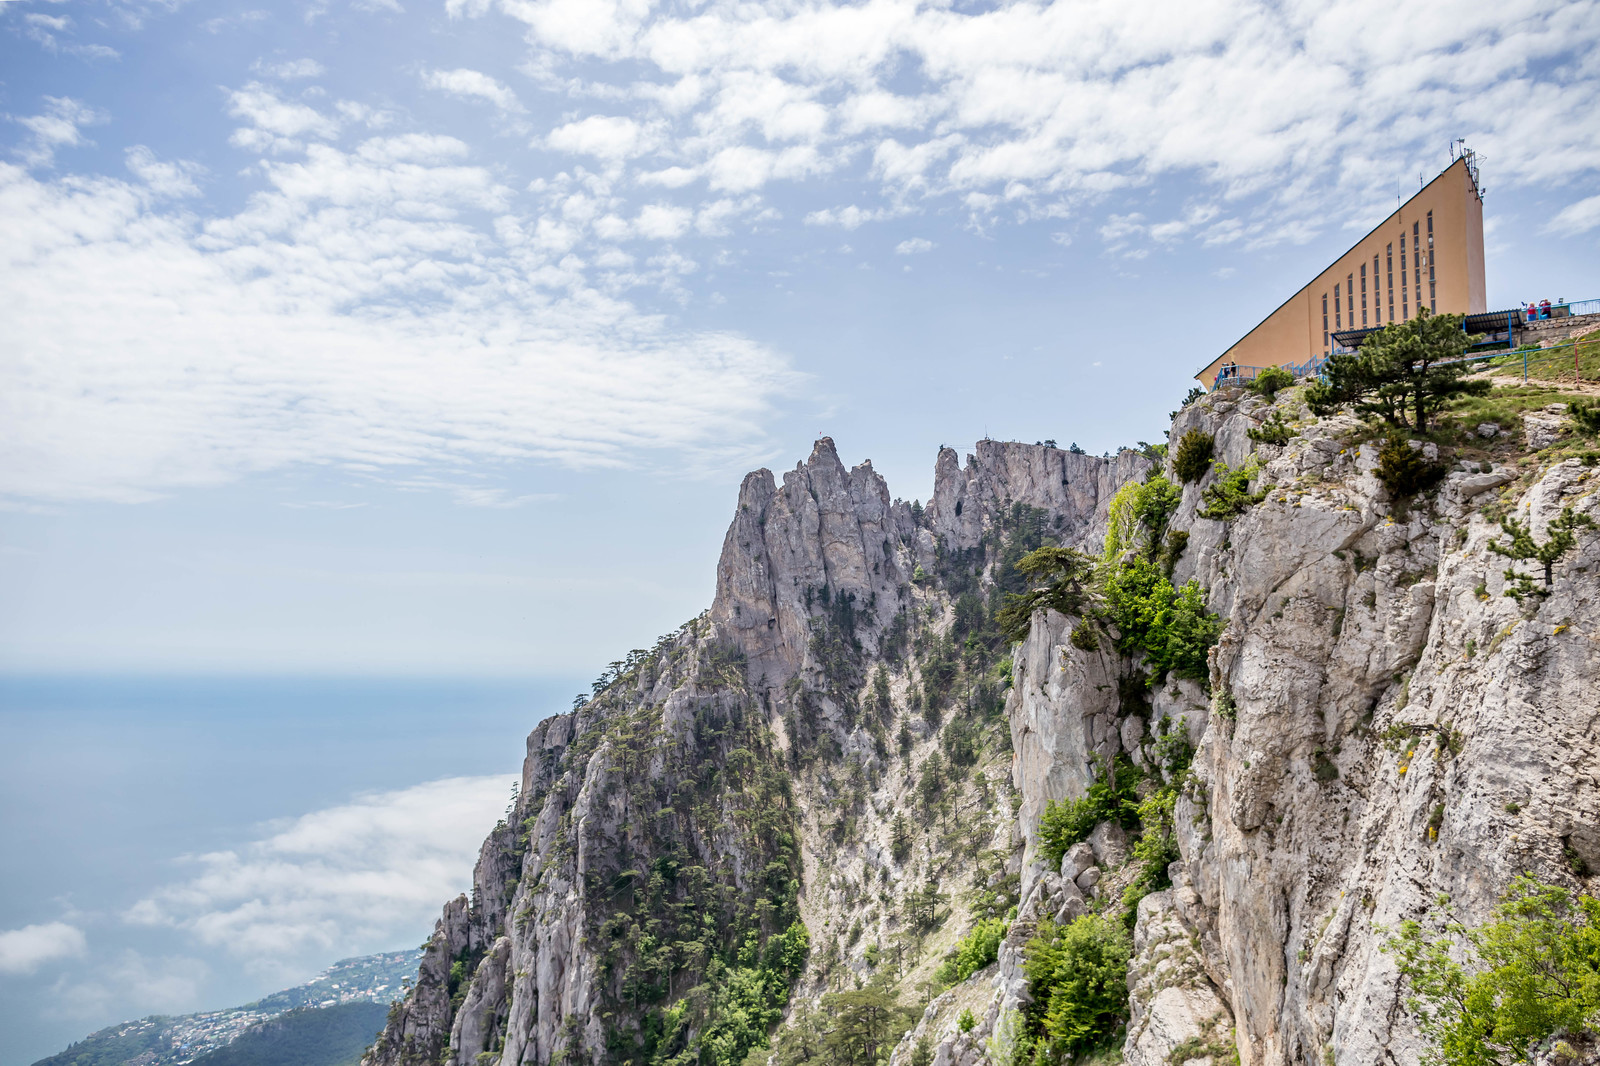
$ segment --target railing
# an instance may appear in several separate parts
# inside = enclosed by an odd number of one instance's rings
[[[1562,302],[1545,306],[1529,306],[1524,308],[1520,316],[1521,324],[1538,321],[1547,321],[1589,314],[1600,313],[1600,299]]]
[[[1269,367],[1265,366],[1251,366],[1236,365],[1220,369],[1213,380],[1212,389],[1246,384],[1254,380]],[[1288,371],[1297,379],[1319,376],[1323,365],[1331,355],[1345,353],[1347,349],[1338,349],[1326,356],[1314,357],[1304,364],[1273,364],[1273,368]]]
[[[1548,321],[1583,315],[1600,313],[1600,299],[1554,303],[1548,309],[1540,308],[1543,317],[1531,320],[1514,309],[1507,313],[1506,339],[1488,339],[1473,347],[1478,353],[1452,362],[1472,362],[1495,359],[1507,359],[1520,353],[1507,351],[1511,347],[1512,325],[1525,326],[1529,321]],[[1246,384],[1256,379],[1268,367],[1236,365],[1219,370],[1212,383],[1212,389]],[[1335,355],[1350,354],[1360,349],[1335,346],[1328,354],[1316,357],[1303,364],[1285,364],[1278,367],[1290,372],[1298,379],[1322,376],[1322,367]],[[1524,381],[1528,380],[1529,368],[1549,362],[1547,355],[1559,349],[1572,349],[1573,341],[1547,348],[1523,353]],[[1600,380],[1600,372],[1584,373],[1585,368],[1580,360],[1574,363],[1573,374],[1575,379]],[[1600,359],[1600,344],[1591,341],[1585,350],[1592,350]],[[1529,363],[1528,354],[1535,356],[1533,363]]]
[[[1499,351],[1469,356],[1451,362],[1484,362],[1483,370],[1520,369],[1524,384],[1534,380],[1558,383],[1567,382],[1600,381],[1600,341],[1579,338],[1544,348],[1526,347],[1511,351]]]

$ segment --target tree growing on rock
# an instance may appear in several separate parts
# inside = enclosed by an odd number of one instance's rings
[[[1323,417],[1348,404],[1363,415],[1377,415],[1391,425],[1425,431],[1440,408],[1457,396],[1487,394],[1491,384],[1486,380],[1467,380],[1470,365],[1460,360],[1465,351],[1481,337],[1464,333],[1462,314],[1433,314],[1423,307],[1413,319],[1383,327],[1370,336],[1358,352],[1333,356],[1324,366],[1325,379],[1308,387],[1305,399],[1314,413]]]
[[[1016,569],[1029,577],[1034,587],[1025,592],[1007,594],[1005,603],[996,614],[996,621],[1007,638],[1014,643],[1026,639],[1034,612],[1042,608],[1052,609],[1064,615],[1080,615],[1091,600],[1093,559],[1076,549],[1046,546],[1024,555],[1016,564]]]
[[[1405,1003],[1434,1047],[1433,1061],[1445,1066],[1505,1066],[1532,1061],[1535,1051],[1553,1035],[1591,1033],[1600,1021],[1600,900],[1523,875],[1515,879],[1489,922],[1473,928],[1459,921],[1449,909],[1422,922],[1407,920],[1382,948],[1394,956],[1409,993]],[[1561,1054],[1544,1061],[1572,1061],[1578,1056]]]
[[[1547,537],[1544,544],[1535,544],[1529,524],[1520,523],[1508,517],[1502,520],[1502,529],[1509,538],[1509,542],[1493,541],[1488,546],[1491,551],[1514,561],[1531,561],[1539,563],[1543,569],[1544,586],[1535,586],[1530,578],[1511,567],[1503,572],[1508,584],[1504,594],[1521,602],[1527,596],[1548,596],[1553,583],[1553,569],[1556,562],[1576,545],[1577,530],[1596,527],[1594,521],[1586,515],[1578,514],[1569,506],[1547,526]]]

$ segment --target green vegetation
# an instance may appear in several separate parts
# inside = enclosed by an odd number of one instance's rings
[[[1584,433],[1593,436],[1600,436],[1600,403],[1585,403],[1581,401],[1573,401],[1569,406],[1568,413],[1577,428]]]
[[[1008,918],[981,919],[957,944],[937,970],[936,977],[942,984],[951,985],[967,980],[972,974],[994,962],[997,958],[999,945],[1003,940],[1010,924]]]
[[[1181,502],[1181,489],[1158,472],[1152,472],[1144,482],[1129,483],[1120,489],[1109,504],[1108,529],[1101,557],[1105,565],[1114,566],[1130,549],[1149,554],[1158,548],[1168,523]]]
[[[342,1004],[323,1008],[303,1008],[291,1011],[248,1029],[229,1045],[195,1059],[194,1066],[354,1066],[384,1026],[387,1004],[363,1002]]]
[[[897,1040],[915,1019],[913,1013],[900,1007],[889,993],[880,987],[870,986],[866,989],[825,995],[815,1011],[807,1001],[798,1005],[790,1022],[780,1033],[774,1051],[778,1066],[793,1066],[813,1062],[828,1066],[881,1066],[887,1062]],[[764,1063],[765,1054],[758,1061]]]
[[[1122,564],[1107,577],[1105,587],[1106,612],[1121,633],[1116,646],[1127,654],[1143,650],[1150,665],[1156,669],[1151,683],[1164,679],[1170,671],[1181,677],[1204,682],[1208,676],[1208,651],[1222,633],[1222,621],[1205,610],[1204,592],[1193,579],[1176,589],[1162,567],[1146,558],[1137,557]]]
[[[1549,596],[1553,581],[1553,569],[1556,562],[1576,545],[1576,532],[1581,529],[1594,528],[1595,522],[1586,515],[1577,514],[1568,505],[1559,517],[1548,524],[1546,542],[1541,545],[1534,542],[1530,526],[1507,517],[1501,521],[1502,530],[1509,538],[1509,542],[1493,541],[1488,545],[1491,551],[1514,561],[1535,561],[1543,567],[1543,588],[1534,585],[1530,578],[1511,567],[1503,572],[1508,584],[1504,594],[1521,602],[1528,596]]]
[[[101,1030],[55,1055],[39,1060],[33,1066],[118,1066],[138,1058],[147,1052],[162,1054],[170,1050],[173,1042],[164,1023],[170,1020],[159,1016],[142,1023],[125,1024]]]
[[[1433,416],[1455,396],[1486,394],[1492,385],[1485,379],[1470,380],[1471,364],[1455,361],[1481,337],[1463,332],[1464,315],[1434,314],[1423,308],[1409,321],[1387,325],[1370,336],[1358,352],[1332,356],[1324,366],[1326,380],[1308,386],[1305,399],[1313,412],[1322,417],[1347,404],[1363,415],[1376,415],[1392,426],[1427,430]]]
[[[970,1032],[977,1026],[977,1020],[970,1009],[963,1009],[957,1020],[957,1028],[962,1033]]]
[[[1090,785],[1084,797],[1076,800],[1048,801],[1041,815],[1039,826],[1040,854],[1049,868],[1058,868],[1064,855],[1073,845],[1086,839],[1097,824],[1104,821],[1114,822],[1125,828],[1132,828],[1138,824],[1138,770],[1126,756],[1119,754],[1114,761],[1102,764],[1101,772]]]
[[[1140,833],[1132,848],[1132,859],[1141,866],[1138,875],[1129,885],[1123,896],[1124,917],[1130,929],[1135,921],[1138,902],[1144,895],[1170,887],[1169,866],[1181,857],[1177,842],[1174,812],[1179,793],[1185,787],[1194,753],[1183,722],[1169,720],[1164,732],[1158,734],[1155,745],[1156,764],[1151,774],[1154,787],[1139,804],[1136,812]]]
[[[1016,643],[1026,638],[1034,612],[1042,608],[1054,610],[1065,615],[1079,615],[1089,600],[1088,588],[1093,572],[1093,561],[1085,554],[1074,549],[1046,546],[1023,556],[1016,564],[1016,571],[1042,583],[1024,592],[1006,594],[1004,603],[995,616],[998,625],[1008,641]]]
[[[1271,486],[1265,486],[1256,493],[1249,493],[1249,485],[1260,473],[1259,463],[1253,459],[1242,467],[1230,468],[1225,464],[1219,464],[1219,478],[1202,492],[1202,501],[1197,513],[1202,517],[1218,520],[1227,520],[1241,514],[1250,507],[1261,502],[1271,490]]]
[[[1275,400],[1277,392],[1293,386],[1296,379],[1292,373],[1280,366],[1270,366],[1262,370],[1254,379],[1247,383],[1247,387],[1265,397],[1270,401]]]
[[[1173,459],[1174,471],[1182,483],[1192,483],[1204,476],[1209,469],[1214,452],[1214,436],[1197,429],[1191,429],[1180,438]]]
[[[1139,831],[1130,855],[1138,870],[1119,900],[1100,900],[1095,911],[1062,927],[1046,921],[1025,948],[1025,968],[1034,1002],[1025,1012],[1025,1022],[1012,1060],[1013,1066],[1046,1066],[1108,1044],[1126,1017],[1126,969],[1131,950],[1129,939],[1140,901],[1146,894],[1169,886],[1168,867],[1180,857],[1173,818],[1177,797],[1187,782],[1193,751],[1182,722],[1170,722],[1155,738],[1147,779],[1124,756],[1104,767],[1082,800],[1048,803],[1039,823],[1040,857],[1048,864],[1058,866],[1069,847],[1086,838],[1096,825],[1108,821]]]
[[[1131,936],[1123,924],[1101,915],[1088,914],[1062,927],[1044,919],[1026,949],[1024,967],[1033,1000],[1024,1010],[1024,1024],[1012,1060],[1018,1066],[1040,1066],[1061,1061],[1112,1042],[1124,1021],[1127,1003],[1127,968],[1132,951]]]
[[[1250,440],[1260,443],[1279,445],[1287,444],[1294,436],[1293,430],[1282,417],[1281,412],[1274,410],[1261,426],[1248,428],[1247,435]]]
[[[1444,465],[1426,460],[1419,447],[1414,447],[1406,437],[1397,431],[1390,431],[1380,451],[1374,473],[1392,497],[1397,499],[1410,496],[1430,488],[1442,479],[1447,471]]]
[[[1529,1062],[1541,1043],[1552,1037],[1600,1030],[1600,900],[1523,875],[1514,880],[1488,923],[1472,928],[1457,920],[1447,904],[1420,921],[1406,921],[1383,947],[1393,954],[1410,993],[1405,1002],[1434,1048],[1430,1061],[1443,1066],[1503,1066]]]

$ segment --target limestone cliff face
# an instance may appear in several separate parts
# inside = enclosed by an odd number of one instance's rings
[[[1119,487],[1147,471],[1150,462],[1137,452],[1123,450],[1110,460],[1050,447],[987,440],[979,442],[963,470],[953,449],[942,448],[937,458],[935,490],[927,508],[929,531],[952,550],[972,549],[995,524],[997,518],[1016,503],[1037,507],[1063,518],[1056,531],[1064,544],[1088,544],[1103,536],[1107,505]]]
[[[1185,1040],[1235,1042],[1245,1066],[1299,1063],[1415,1063],[1422,1050],[1374,926],[1394,926],[1446,892],[1468,920],[1481,920],[1517,872],[1579,887],[1569,854],[1600,870],[1600,537],[1588,536],[1560,566],[1551,594],[1522,607],[1502,594],[1507,560],[1487,550],[1499,531],[1484,502],[1531,520],[1536,538],[1565,505],[1600,518],[1600,476],[1576,461],[1453,471],[1432,502],[1398,508],[1373,477],[1374,448],[1342,445],[1350,420],[1304,421],[1288,446],[1253,445],[1246,433],[1268,413],[1262,399],[1215,396],[1181,413],[1171,439],[1194,427],[1215,434],[1220,459],[1238,467],[1256,450],[1265,463],[1260,481],[1277,487],[1263,501],[1227,523],[1195,516],[1200,493],[1213,478],[1188,487],[1173,526],[1190,534],[1176,578],[1197,577],[1228,624],[1212,654],[1211,693],[1177,680],[1153,692],[1149,711],[1130,714],[1117,704],[1116,679],[1129,665],[1070,645],[1066,618],[1041,616],[1017,655],[1010,711],[1022,803],[1019,829],[1031,858],[1038,813],[1049,799],[1083,794],[1098,757],[1122,750],[1143,762],[1152,734],[1179,720],[1199,751],[1175,816],[1183,860],[1172,868],[1174,887],[1141,904],[1126,1062],[1154,1066]],[[1024,869],[1023,894],[1040,896],[1032,911],[1047,914],[1062,901],[1059,876],[1031,861]],[[995,1003],[1020,995],[1019,979],[1000,974]]]
[[[848,602],[861,617],[861,635],[868,657],[876,656],[883,631],[911,601],[911,581],[918,567],[931,574],[943,553],[971,551],[996,530],[998,516],[1018,503],[1049,515],[1052,533],[1064,543],[1087,544],[1103,526],[1110,498],[1124,482],[1148,469],[1148,461],[1130,451],[1109,460],[1037,445],[982,440],[963,470],[953,449],[942,448],[936,462],[934,492],[920,526],[904,501],[891,502],[888,487],[867,461],[847,471],[839,459],[832,439],[820,438],[809,459],[784,475],[781,487],[768,470],[749,473],[741,486],[736,514],[724,541],[711,620],[746,654],[753,684],[776,690],[816,661],[808,652],[815,622],[831,603]]]
[[[847,470],[826,438],[791,472],[749,474],[724,543],[711,611],[627,662],[584,707],[543,721],[529,738],[520,799],[483,845],[471,895],[447,904],[412,990],[364,1066],[484,1066],[630,1060],[652,1040],[693,1041],[716,1021],[705,992],[709,953],[734,958],[734,936],[775,937],[792,913],[810,930],[811,954],[792,984],[800,997],[852,985],[894,962],[903,989],[914,989],[968,924],[976,890],[1013,894],[1018,913],[993,965],[935,999],[893,1053],[898,1066],[926,1039],[936,1066],[1003,1065],[1027,991],[1022,951],[1040,920],[1072,921],[1132,878],[1128,838],[1107,823],[1050,869],[1039,860],[1038,821],[1048,801],[1081,796],[1105,759],[1121,752],[1156,775],[1162,746],[1181,733],[1196,751],[1177,802],[1172,886],[1138,903],[1125,1063],[1220,1066],[1236,1047],[1243,1065],[1417,1063],[1422,1050],[1376,927],[1396,924],[1447,892],[1468,920],[1480,919],[1518,871],[1577,886],[1575,856],[1600,871],[1600,542],[1592,532],[1556,567],[1551,593],[1522,605],[1504,596],[1506,560],[1490,552],[1499,513],[1520,513],[1539,539],[1564,506],[1600,519],[1600,471],[1525,454],[1491,468],[1454,469],[1434,495],[1402,508],[1375,480],[1372,446],[1350,447],[1351,419],[1312,420],[1289,393],[1277,406],[1298,434],[1285,446],[1249,440],[1271,408],[1260,398],[1214,394],[1179,413],[1171,433],[1212,432],[1222,463],[1260,462],[1268,496],[1225,522],[1196,514],[1215,473],[1186,488],[1171,527],[1188,535],[1173,580],[1197,580],[1226,626],[1210,657],[1208,683],[1171,679],[1148,691],[1127,683],[1142,666],[1104,641],[1088,651],[1071,640],[1075,619],[1043,611],[1004,664],[986,654],[970,608],[1001,588],[1002,560],[1038,538],[1098,550],[1113,494],[1152,469],[1138,452],[1102,459],[1044,447],[982,441],[964,465],[942,449],[927,509],[896,501],[868,462]],[[724,939],[673,924],[674,951],[650,963],[630,922],[707,905]],[[931,884],[944,901],[913,929],[906,915]],[[1559,411],[1528,429],[1559,433]]]
[[[798,987],[815,992],[870,969],[869,950],[888,952],[904,929],[895,911],[910,892],[938,876],[949,890],[969,885],[980,849],[1009,851],[1012,832],[1009,761],[976,721],[962,736],[975,766],[926,785],[927,758],[950,744],[929,717],[976,715],[973,706],[923,708],[925,697],[939,703],[914,645],[936,644],[953,626],[950,581],[981,591],[993,584],[999,511],[1021,505],[1054,535],[1080,539],[1103,515],[1120,476],[1145,468],[1136,456],[1100,460],[1040,446],[984,442],[963,471],[948,450],[940,455],[935,504],[928,515],[892,497],[868,462],[847,471],[828,438],[779,482],[765,469],[747,476],[724,544],[712,610],[624,663],[583,707],[542,721],[529,737],[520,794],[509,817],[482,845],[471,894],[446,904],[410,995],[397,1006],[365,1066],[470,1066],[620,1060],[666,1047],[669,1006],[688,1003],[675,1039],[697,1040],[715,1020],[700,987],[712,955],[734,956],[742,936],[775,937],[792,909],[811,931],[812,951]],[[895,818],[928,801],[945,811],[915,848],[896,852]],[[921,933],[940,945],[960,933],[966,905],[947,891],[941,929]],[[888,696],[867,713],[865,691],[881,671]],[[948,511],[957,525],[946,529],[929,520]],[[923,977],[938,954],[924,952]]]

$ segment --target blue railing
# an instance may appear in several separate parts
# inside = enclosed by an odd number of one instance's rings
[[[1600,298],[1554,304],[1547,309],[1539,308],[1539,319],[1529,320],[1524,313],[1514,309],[1507,312],[1507,340],[1487,340],[1475,346],[1473,350],[1486,349],[1492,344],[1496,350],[1465,357],[1451,362],[1469,362],[1498,357],[1511,347],[1512,325],[1525,326],[1530,321],[1547,321],[1583,315],[1600,313]],[[1329,353],[1316,357],[1303,364],[1273,364],[1291,373],[1298,379],[1322,376],[1322,368],[1332,356],[1353,353],[1359,349],[1335,346]],[[1260,375],[1268,367],[1237,365],[1220,370],[1213,380],[1212,388],[1246,384]],[[1553,346],[1547,351],[1570,346],[1565,344]]]

